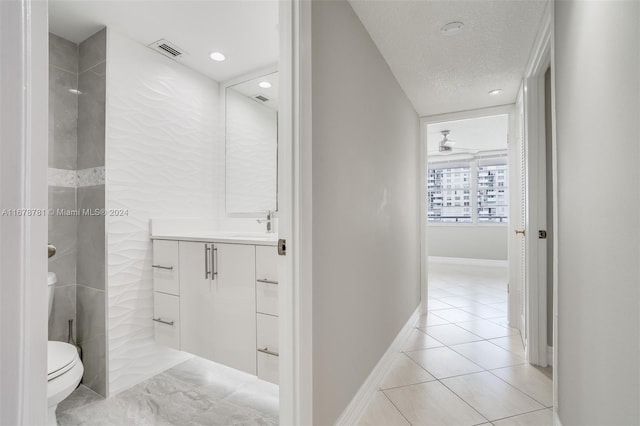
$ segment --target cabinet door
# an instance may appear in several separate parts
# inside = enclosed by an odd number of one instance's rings
[[[157,343],[180,350],[180,336],[179,332],[180,326],[179,303],[179,297],[159,292],[154,292],[154,336]]]
[[[210,278],[212,269],[211,243],[193,242],[181,242],[179,243],[180,283],[180,317],[181,350],[209,359],[213,359],[213,352],[214,339],[213,330],[215,322],[214,317],[214,311],[215,289]]]
[[[278,262],[277,247],[273,246],[256,246],[256,279],[259,280],[278,282]]]
[[[256,320],[255,287],[255,246],[236,244],[220,244],[216,243],[214,255],[214,276],[212,281],[215,295],[212,324],[213,350],[214,355],[212,360],[223,364],[256,375]]]
[[[153,247],[152,263],[153,275],[154,291],[175,295],[179,295],[179,265],[178,242],[165,240],[153,240]]]

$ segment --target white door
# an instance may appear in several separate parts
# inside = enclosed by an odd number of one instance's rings
[[[236,244],[222,244],[214,243],[213,248],[213,268],[212,272],[213,302],[213,319],[209,328],[213,339],[213,355],[212,360],[223,364],[256,375],[256,311],[255,274],[255,246]]]
[[[214,322],[214,300],[215,294],[211,279],[212,269],[211,243],[193,242],[181,242],[179,244],[180,298],[180,330],[181,350],[209,359],[213,358],[214,353],[213,342],[211,335]]]
[[[510,177],[510,198],[514,201],[510,204],[509,243],[509,321],[510,326],[518,329],[525,345],[526,338],[526,327],[525,323],[526,295],[525,289],[526,283],[526,245],[525,240],[526,200],[526,163],[524,133],[524,99],[523,90],[521,89],[517,98],[514,116],[513,131],[513,137],[509,137],[509,161],[512,166]]]

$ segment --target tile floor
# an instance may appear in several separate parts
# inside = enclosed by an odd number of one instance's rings
[[[540,426],[552,424],[552,387],[551,370],[533,367],[525,362],[522,342],[518,331],[507,326],[507,299],[506,286],[508,277],[506,268],[429,263],[429,314],[420,318],[373,400],[360,420],[359,425],[455,425],[519,425]]]
[[[278,386],[260,380],[256,377],[206,360],[194,356],[194,358],[149,379],[107,400],[82,385],[68,398],[59,405],[57,411],[58,424],[62,426],[71,425],[229,425],[278,425]]]

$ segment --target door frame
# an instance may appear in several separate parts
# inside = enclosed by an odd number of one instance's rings
[[[280,42],[280,96],[278,156],[279,171],[278,176],[279,238],[286,240],[287,256],[279,256],[279,312],[281,316],[279,325],[280,353],[280,424],[313,424],[312,323],[312,197],[311,118],[311,2],[300,0],[280,0],[279,24]]]
[[[44,424],[47,413],[47,259],[44,251],[47,241],[47,216],[48,200],[47,189],[48,135],[48,17],[47,2],[27,0],[0,1],[0,49],[2,53],[0,64],[0,130],[0,210],[6,209],[21,212],[4,214],[0,220],[0,357],[0,389],[2,396],[0,403],[0,424]]]
[[[525,350],[528,361],[532,364],[546,367],[549,363],[547,351],[547,274],[546,240],[538,239],[538,230],[546,230],[546,172],[544,81],[546,71],[551,65],[551,3],[547,3],[540,27],[523,79],[524,107],[524,138],[526,161],[526,216],[525,220],[526,272],[525,294],[527,339]],[[556,172],[552,170],[554,182],[554,199],[556,196]],[[555,135],[551,144],[555,145]],[[554,104],[552,90],[552,105]]]
[[[426,181],[425,177],[428,169],[427,138],[427,125],[443,122],[477,118],[496,115],[508,115],[508,142],[511,143],[511,136],[514,132],[514,126],[515,104],[506,104],[504,105],[429,116],[420,117],[420,175],[421,211],[420,215],[421,219],[421,260],[422,264],[421,297],[422,302],[421,307],[421,314],[426,314],[428,310],[428,228],[429,228],[426,220],[428,207],[426,201],[428,195]],[[511,312],[511,296],[509,299],[509,309]],[[512,220],[507,224],[510,231]],[[508,250],[509,256],[512,256]],[[509,201],[511,206],[512,200]]]

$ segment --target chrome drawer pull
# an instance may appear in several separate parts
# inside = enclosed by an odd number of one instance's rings
[[[279,282],[270,280],[264,279],[258,279],[255,281],[262,283],[264,283],[278,285],[278,283]]]
[[[172,326],[174,325],[174,321],[173,320],[169,321],[162,320],[161,318],[153,318],[153,321],[168,325]]]
[[[156,265],[152,265],[153,268],[155,268],[169,270],[173,270],[173,266],[168,266]]]
[[[257,351],[263,353],[274,356],[279,357],[279,354],[275,352],[268,350],[268,347],[266,347],[263,349],[258,348]]]

